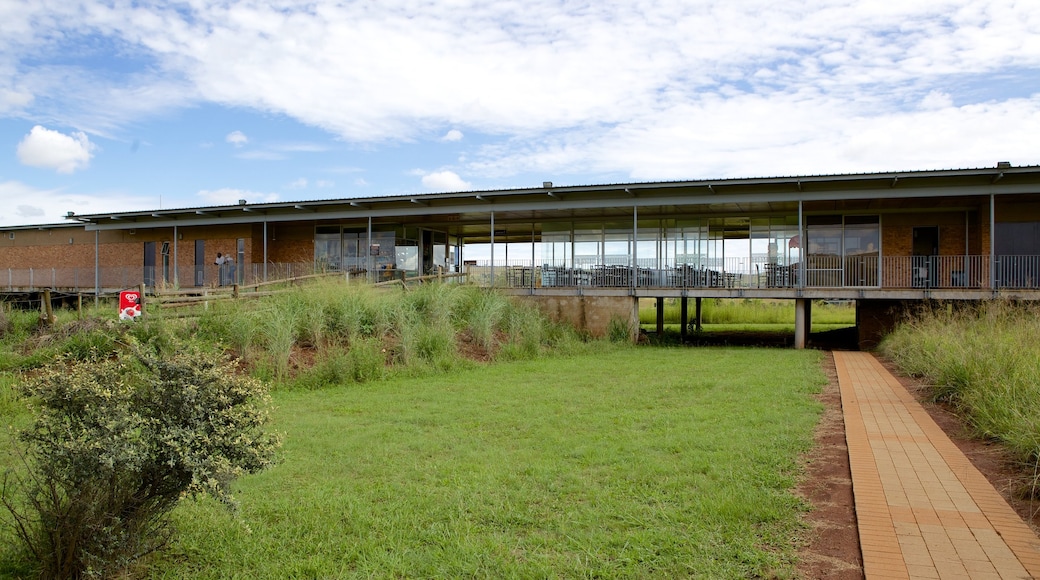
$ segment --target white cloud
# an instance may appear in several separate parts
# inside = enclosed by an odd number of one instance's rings
[[[245,134],[237,130],[230,133],[225,137],[225,141],[231,144],[236,147],[241,147],[249,142],[248,138]]]
[[[921,103],[921,108],[925,110],[935,110],[948,108],[953,106],[953,100],[949,94],[938,90],[934,90],[925,95]]]
[[[301,177],[288,184],[287,187],[290,189],[306,189],[308,186],[308,180]]]
[[[87,167],[97,148],[84,132],[75,132],[69,135],[37,125],[32,128],[29,134],[24,137],[17,147],[17,155],[20,162],[29,166],[54,170],[60,173],[70,173]]]
[[[421,180],[423,186],[427,189],[438,191],[463,191],[472,188],[471,184],[461,179],[459,175],[454,172],[447,170],[425,174]]]
[[[42,189],[17,181],[0,182],[0,225],[50,224],[64,222],[67,212],[72,211],[77,214],[86,214],[125,211],[132,209],[155,207],[156,200],[140,196],[134,196],[116,191],[101,192],[94,194],[71,193],[62,189]]]
[[[32,103],[34,99],[32,94],[22,91],[0,88],[0,114],[20,110]]]
[[[329,150],[328,146],[316,143],[300,143],[277,143],[272,145],[271,149],[278,151],[289,152],[294,152],[317,153]]]
[[[18,205],[15,212],[17,216],[24,218],[35,218],[45,216],[46,212],[44,209],[37,206],[25,205]]]
[[[197,193],[197,196],[202,199],[203,205],[231,205],[236,204],[241,200],[245,200],[249,203],[268,203],[278,201],[278,195],[274,193],[263,193],[241,189],[229,188],[223,188],[215,190],[202,190]]]
[[[986,161],[1000,150],[1002,158],[1036,157],[1024,136],[1038,114],[1036,74],[1040,67],[1040,12],[1028,2],[1005,0],[949,0],[898,2],[719,0],[578,3],[543,0],[486,3],[464,0],[419,4],[393,0],[372,4],[317,0],[302,4],[279,2],[128,4],[89,0],[73,3],[20,1],[0,5],[0,113],[24,110],[95,134],[174,108],[210,104],[290,118],[367,146],[416,140],[447,127],[466,127],[466,138],[455,128],[439,137],[443,142],[492,143],[460,154],[465,174],[475,180],[527,171],[566,173],[612,172],[643,178],[862,170],[921,162],[943,166]],[[114,66],[94,69],[63,58],[64,48],[95,35],[118,48]],[[289,143],[241,153],[246,159],[283,160],[294,151],[325,151],[321,144]],[[941,125],[958,121],[1011,129],[1006,142],[995,131],[979,136],[972,128]],[[240,130],[226,136],[229,143],[242,148],[249,139]],[[1014,113],[1022,116],[1022,124],[1008,123]]]
[[[315,187],[320,188],[330,188],[335,186],[334,182],[330,180],[319,180],[315,182]]]
[[[248,160],[279,161],[287,159],[288,157],[281,153],[265,150],[257,150],[253,151],[245,151],[235,155],[236,158]]]

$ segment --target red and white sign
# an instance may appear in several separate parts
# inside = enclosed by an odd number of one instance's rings
[[[120,320],[134,320],[142,314],[141,298],[139,291],[120,291],[119,316]]]

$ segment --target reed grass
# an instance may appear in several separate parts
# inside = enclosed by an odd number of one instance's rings
[[[1040,473],[1040,343],[1036,338],[1040,333],[1040,308],[1033,305],[995,301],[974,305],[941,304],[921,309],[906,320],[880,344],[880,351],[890,358],[906,373],[923,378],[932,385],[934,399],[948,402],[956,406],[980,436],[1001,440],[1019,460],[1032,465],[1035,473]],[[1040,479],[1034,477],[1031,494],[1040,493]]]

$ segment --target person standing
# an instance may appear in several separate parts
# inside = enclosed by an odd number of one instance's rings
[[[226,259],[221,252],[217,252],[214,264],[218,267],[218,273],[219,285],[224,286],[226,283],[226,271],[225,267]]]

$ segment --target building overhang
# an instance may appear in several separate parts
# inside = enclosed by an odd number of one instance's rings
[[[1002,167],[992,168],[757,178],[627,183],[556,187],[546,182],[543,187],[463,192],[250,204],[244,201],[231,205],[66,216],[89,230],[110,230],[299,222],[341,221],[374,219],[416,223],[464,224],[485,222],[493,212],[497,223],[550,221],[564,219],[619,218],[636,212],[642,215],[683,213],[709,215],[773,214],[796,211],[800,203],[809,211],[900,211],[926,200],[946,200],[947,206],[969,206],[989,197],[1040,193],[1040,166]]]

